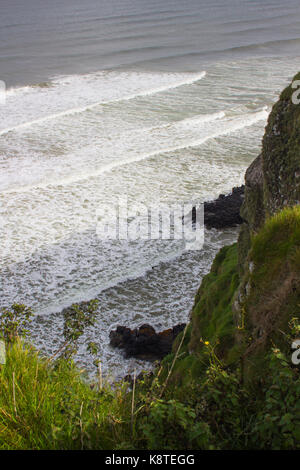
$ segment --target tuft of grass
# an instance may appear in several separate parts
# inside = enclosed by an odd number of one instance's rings
[[[272,217],[267,220],[264,226],[256,236],[252,239],[252,255],[251,257],[255,263],[268,264],[275,261],[284,259],[290,256],[295,250],[300,248],[300,206],[295,206],[286,208],[277,213]]]
[[[105,385],[99,391],[83,380],[82,374],[73,363],[62,360],[52,363],[48,360],[41,357],[35,349],[18,340],[7,347],[7,363],[0,367],[0,450],[27,449],[111,449],[127,437],[127,423],[122,417],[128,414],[128,405],[124,386],[116,387],[113,391],[110,386]]]

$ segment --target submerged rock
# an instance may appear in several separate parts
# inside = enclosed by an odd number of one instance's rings
[[[171,352],[172,348],[172,344],[174,340],[181,331],[183,331],[185,324],[180,324],[158,333],[155,330],[151,325],[144,324],[138,328],[133,330],[127,327],[121,326],[117,326],[116,330],[112,330],[110,333],[110,344],[114,347],[124,349],[126,358],[133,357],[145,360],[151,361],[151,362],[162,358]]]

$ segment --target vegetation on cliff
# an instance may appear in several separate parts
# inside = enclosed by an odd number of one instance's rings
[[[83,373],[77,370],[70,358],[61,357],[54,360],[43,358],[31,347],[20,340],[15,328],[15,338],[7,336],[7,362],[0,370],[0,449],[252,449],[294,449],[299,447],[300,437],[300,370],[291,363],[291,342],[300,335],[298,278],[299,272],[300,208],[291,208],[274,215],[253,238],[249,259],[250,268],[244,279],[248,292],[243,318],[236,318],[232,307],[239,289],[237,245],[223,248],[215,259],[211,271],[204,279],[196,296],[191,323],[175,342],[172,354],[166,357],[154,376],[145,374],[144,378],[134,383],[134,389],[130,390],[127,382],[111,385],[99,381],[94,384],[88,383]],[[270,295],[278,301],[281,309],[266,317]]]
[[[53,363],[46,359],[42,359],[34,349],[18,340],[7,347],[7,361],[5,366],[0,366],[0,449],[78,449],[91,447],[101,449],[110,449],[115,442],[114,435],[114,415],[120,417],[122,413],[122,390],[112,390],[105,387],[99,394],[86,383],[82,374],[70,361],[60,360]]]
[[[299,447],[300,435],[300,416],[299,402],[300,384],[299,369],[291,367],[290,357],[286,356],[277,348],[272,348],[265,358],[266,371],[263,383],[256,389],[246,387],[241,380],[240,370],[224,367],[209,344],[205,345],[209,365],[200,379],[175,388],[171,381],[160,381],[159,373],[154,379],[146,377],[134,385],[134,391],[129,391],[127,383],[116,384],[112,387],[107,384],[95,384],[91,386],[71,362],[64,359],[53,362],[41,357],[33,348],[17,340],[7,348],[7,364],[0,369],[0,449],[205,449],[295,449]],[[297,323],[292,326],[300,331]]]
[[[93,320],[93,305],[88,308],[89,318],[76,305],[68,319],[66,331],[68,354],[49,359],[43,358],[31,347],[21,340],[30,312],[23,306],[1,312],[5,322],[0,322],[0,332],[6,341],[7,361],[0,369],[0,449],[286,449],[300,449],[300,369],[291,359],[293,341],[300,338],[300,179],[300,107],[291,102],[293,88],[289,85],[271,111],[263,142],[262,153],[250,166],[246,173],[245,197],[241,213],[244,221],[237,244],[225,247],[216,256],[210,272],[204,279],[196,295],[190,322],[174,342],[172,351],[158,366],[154,376],[147,374],[133,384],[132,390],[126,382],[112,385],[103,384],[100,376],[97,384],[90,384],[72,362],[72,345],[82,333],[82,326]]]

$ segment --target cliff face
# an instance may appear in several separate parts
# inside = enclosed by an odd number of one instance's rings
[[[290,85],[282,93],[278,102],[274,105],[269,117],[262,144],[262,153],[252,162],[245,175],[245,197],[241,212],[244,222],[241,228],[238,243],[230,247],[223,248],[216,257],[210,273],[204,278],[195,299],[195,303],[191,314],[191,322],[181,347],[181,358],[175,368],[175,379],[181,380],[189,374],[190,378],[198,377],[205,370],[206,358],[206,346],[210,345],[221,360],[229,366],[242,363],[245,379],[263,375],[264,355],[271,345],[285,343],[285,347],[291,347],[286,341],[290,322],[299,317],[300,305],[300,204],[300,131],[300,105],[294,104],[292,100],[295,89]],[[174,352],[181,341],[179,337],[174,346]],[[300,73],[293,80],[300,79]]]
[[[250,236],[258,231],[264,223],[267,217],[273,215],[282,208],[300,203],[300,104],[294,104],[292,99],[295,92],[291,83],[281,94],[280,98],[274,106],[269,116],[262,144],[262,152],[250,166],[245,174],[245,199],[241,211],[241,215],[245,222],[241,230],[239,241],[239,264],[241,272],[250,246]],[[294,77],[293,82],[300,79],[300,73]]]
[[[282,93],[279,100],[275,105],[270,115],[263,140],[262,162],[263,172],[263,186],[264,196],[263,200],[265,209],[267,215],[272,215],[280,209],[286,206],[291,206],[300,202],[300,108],[299,104],[294,104],[292,100],[295,89],[290,85]],[[300,74],[298,74],[293,81],[300,79]]]
[[[300,194],[300,104],[294,104],[292,98],[295,91],[290,84],[282,93],[278,101],[273,107],[269,117],[262,143],[262,152],[250,166],[245,174],[245,199],[240,213],[245,221],[240,232],[238,246],[240,282],[232,307],[236,325],[245,324],[245,332],[238,331],[235,336],[238,343],[244,345],[244,355],[246,362],[246,370],[257,367],[263,350],[273,341],[282,342],[282,336],[286,334],[288,322],[294,317],[299,317],[300,287],[300,267],[297,258],[299,252]],[[299,73],[293,81],[300,78]]]

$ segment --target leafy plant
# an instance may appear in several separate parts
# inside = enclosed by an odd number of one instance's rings
[[[263,390],[265,396],[264,405],[258,413],[256,419],[252,432],[252,443],[255,448],[268,449],[295,449],[299,448],[300,438],[300,405],[299,401],[300,391],[300,376],[299,369],[291,367],[290,361],[278,348],[273,348],[268,358],[269,362],[268,366],[271,372]]]
[[[195,448],[202,449],[208,448],[210,437],[210,431],[209,427],[205,422],[196,420],[196,413],[192,408],[174,399],[166,400],[156,399],[150,403],[148,411],[139,424],[139,433],[141,433],[146,441],[146,448],[151,449],[191,449]]]
[[[8,343],[12,343],[19,337],[24,337],[28,336],[29,332],[28,328],[30,324],[32,315],[32,310],[24,305],[22,304],[13,304],[10,309],[6,308],[1,309],[0,314],[0,335],[2,339]]]
[[[90,326],[93,326],[96,320],[96,316],[98,305],[98,300],[91,300],[84,308],[76,304],[74,304],[64,312],[64,328],[63,332],[65,340],[63,345],[55,355],[61,352],[60,357],[69,360],[77,351],[79,338],[82,336],[86,328]],[[89,345],[89,349],[94,355],[96,352],[96,345],[90,341]]]

